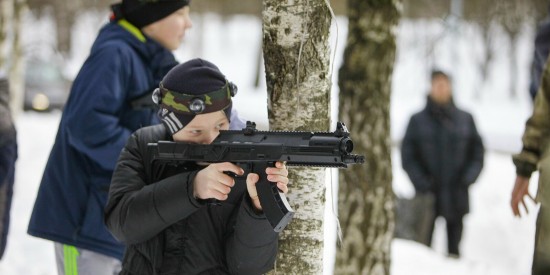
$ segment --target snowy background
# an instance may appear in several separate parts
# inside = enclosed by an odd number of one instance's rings
[[[527,27],[519,39],[517,57],[518,97],[511,99],[508,95],[509,55],[506,38],[496,29],[494,33],[498,46],[488,79],[484,85],[480,85],[478,64],[483,52],[479,31],[471,25],[462,24],[456,33],[446,30],[440,21],[403,21],[398,28],[398,53],[393,78],[391,125],[392,139],[396,145],[393,152],[394,190],[399,197],[413,196],[412,186],[401,168],[398,147],[410,115],[423,107],[429,85],[428,74],[433,65],[453,74],[455,101],[458,106],[473,113],[487,149],[485,167],[478,181],[471,188],[471,212],[465,219],[464,235],[461,245],[462,259],[450,259],[446,257],[446,240],[444,224],[438,220],[432,249],[412,242],[396,239],[392,245],[392,274],[399,275],[464,274],[473,275],[519,275],[530,274],[537,206],[530,204],[532,211],[522,219],[514,218],[509,207],[510,194],[515,176],[510,154],[519,150],[524,124],[532,109],[527,90],[529,68],[532,50],[533,30]],[[26,229],[44,167],[56,133],[61,112],[43,114],[28,112],[18,115],[16,119],[18,132],[19,158],[17,163],[15,192],[12,208],[12,220],[6,254],[0,264],[0,274],[56,275],[52,242],[28,236]],[[188,33],[185,44],[176,53],[178,60],[183,61],[193,57],[201,57],[216,63],[228,78],[240,87],[235,104],[241,115],[262,125],[267,125],[266,94],[262,70],[260,87],[253,87],[261,41],[261,21],[252,17],[234,17],[224,20],[214,15],[207,15],[200,19],[194,18],[195,27]],[[73,78],[87,54],[99,27],[105,20],[105,14],[88,14],[81,17],[75,26],[73,52],[64,73]],[[55,57],[48,49],[53,45],[52,21],[28,17],[24,39],[27,52],[49,58]],[[337,205],[335,201],[327,200],[325,229],[325,274],[331,274],[335,250],[335,217],[331,204]],[[345,44],[347,23],[345,18],[338,18],[338,37],[334,23],[331,39],[335,53],[334,72],[338,70]],[[337,182],[327,184],[328,199],[337,187]],[[333,96],[337,99],[336,73],[333,73]],[[531,183],[531,193],[536,193],[536,184]],[[426,50],[431,42],[434,46],[430,53]],[[337,110],[332,108],[333,118]],[[482,96],[475,98],[477,91]],[[536,174],[531,182],[536,182]]]

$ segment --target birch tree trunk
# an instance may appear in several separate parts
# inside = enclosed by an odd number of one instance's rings
[[[263,47],[268,97],[268,117],[271,130],[290,130],[329,131],[330,115],[330,91],[331,83],[329,71],[330,56],[329,37],[331,18],[327,1],[323,0],[264,0],[263,21]],[[293,220],[280,235],[279,251],[274,274],[322,274],[323,264],[323,217],[325,197],[325,169],[312,168],[300,169],[290,167],[288,200],[296,212]]]
[[[71,53],[72,31],[73,27],[76,22],[78,12],[82,6],[82,1],[78,0],[71,0],[69,1],[56,1],[55,6],[54,13],[53,13],[56,26],[57,51],[66,59],[70,58]]]
[[[6,74],[9,68],[8,63],[7,57],[9,41],[8,39],[9,33],[9,29],[11,28],[10,24],[13,19],[13,0],[0,0],[0,73]]]
[[[12,63],[9,74],[11,102],[10,103],[12,114],[15,118],[23,109],[24,88],[25,82],[24,77],[25,65],[23,47],[22,43],[23,21],[24,14],[28,11],[28,8],[25,0],[14,0],[13,5],[14,5],[13,22],[13,38],[11,47],[12,49]]]
[[[344,62],[339,72],[339,81],[340,95],[339,112],[341,120],[347,124],[354,140],[355,152],[366,156],[366,165],[356,165],[340,171],[339,194],[339,214],[343,237],[341,248],[337,251],[334,274],[367,274],[371,275],[390,274],[390,247],[395,225],[394,218],[394,202],[392,186],[391,148],[390,133],[390,103],[391,81],[396,49],[394,32],[399,20],[398,0],[348,0],[348,35],[346,48],[344,52]]]
[[[24,13],[27,9],[26,0],[0,0],[0,77],[6,77],[10,84],[10,107],[13,115],[16,116],[22,109],[23,104],[24,82],[24,64],[22,47],[21,43],[22,29],[22,22]]]

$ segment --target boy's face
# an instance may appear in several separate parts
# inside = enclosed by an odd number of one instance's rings
[[[448,103],[451,99],[452,95],[450,82],[448,78],[444,76],[437,76],[432,80],[431,85],[431,90],[430,95],[433,100],[437,103],[440,104],[444,104]]]
[[[172,51],[176,50],[180,45],[184,38],[186,30],[192,27],[192,23],[189,14],[189,6],[185,6],[177,11],[162,19],[146,26],[142,28],[143,32],[166,48]]]
[[[220,130],[229,130],[229,122],[223,110],[211,113],[196,115],[184,128],[172,135],[174,141],[195,143],[200,144],[210,144],[219,134]]]

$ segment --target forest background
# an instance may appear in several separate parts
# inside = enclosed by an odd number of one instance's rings
[[[401,19],[397,34],[398,53],[392,83],[392,141],[397,151],[404,126],[410,114],[422,106],[427,87],[427,76],[432,67],[439,67],[449,71],[453,76],[457,103],[474,113],[489,150],[497,155],[490,155],[487,168],[473,192],[474,196],[488,193],[474,192],[490,188],[483,182],[495,163],[506,162],[508,155],[520,147],[518,137],[523,127],[523,123],[530,110],[530,103],[527,94],[533,39],[537,24],[547,15],[547,1],[454,1],[403,1]],[[108,1],[30,1],[2,0],[0,23],[0,70],[8,74],[11,82],[14,112],[21,121],[20,127],[35,127],[28,120],[39,122],[42,117],[54,117],[48,131],[55,130],[56,113],[39,116],[20,112],[23,99],[25,62],[33,58],[42,58],[58,65],[69,79],[73,78],[84,59],[99,27],[106,21]],[[228,71],[236,61],[223,58],[245,48],[250,53],[243,61],[242,69],[230,75],[252,91],[248,96],[259,102],[265,101],[261,94],[264,89],[261,50],[261,1],[194,1],[192,14],[195,25],[186,45],[175,53],[180,61],[196,56],[205,56],[220,62]],[[333,67],[338,70],[346,34],[346,1],[330,1],[338,19],[331,32],[335,57]],[[393,157],[395,194],[399,196],[412,196],[410,184],[399,169],[399,158],[396,150]],[[229,30],[225,41],[233,41],[233,46],[212,53],[213,34],[223,35],[223,29]],[[250,117],[266,117],[242,107],[243,115]],[[239,34],[249,31],[258,35],[257,39],[246,38]],[[522,258],[519,270],[524,271],[529,262],[529,258]],[[436,250],[442,252],[444,242],[436,240]],[[502,188],[508,193],[513,174]],[[329,227],[329,244],[335,239]],[[333,93],[337,92],[337,80],[333,80]],[[524,247],[522,254],[530,254],[529,247]],[[519,239],[529,241],[529,236]],[[243,101],[243,107],[251,102]],[[400,257],[394,259],[398,265]],[[40,165],[31,168],[41,169]],[[16,232],[16,236],[25,232]]]

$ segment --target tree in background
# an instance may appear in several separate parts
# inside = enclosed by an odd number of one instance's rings
[[[23,52],[21,42],[21,38],[24,13],[27,7],[25,0],[0,0],[0,74],[6,74],[10,85],[10,104],[13,114],[16,115],[22,108],[22,100],[24,80],[23,77],[24,64],[23,59]]]
[[[356,153],[366,155],[366,165],[358,165],[340,171],[339,194],[339,214],[343,237],[341,246],[337,251],[334,274],[390,274],[390,247],[395,226],[394,215],[394,196],[392,188],[392,175],[390,125],[390,99],[392,75],[396,52],[395,31],[401,15],[398,8],[401,4],[399,0],[348,0],[348,35],[342,67],[339,72],[339,112],[341,120],[347,124],[354,139]]]
[[[486,81],[490,74],[490,65],[495,56],[494,49],[503,46],[494,44],[494,34],[496,29],[501,28],[509,36],[510,59],[509,78],[509,96],[516,97],[518,71],[517,67],[520,65],[517,61],[518,49],[518,39],[521,32],[525,27],[536,27],[544,17],[548,16],[548,0],[513,0],[509,1],[489,0],[480,1],[476,0],[464,0],[464,21],[476,24],[481,33],[484,44],[484,52],[479,63],[480,75],[480,82],[475,93],[476,99],[481,97],[481,88]]]
[[[330,56],[329,37],[331,17],[327,0],[264,0],[263,21],[263,47],[268,97],[268,117],[271,130],[292,130],[329,131],[331,77],[329,71]],[[288,198],[291,205],[296,212],[293,220],[280,235],[279,252],[275,272],[279,274],[322,274],[323,264],[322,260],[324,239],[323,228],[325,193],[325,169],[303,169],[291,168]]]
[[[472,22],[478,26],[483,42],[483,52],[479,64],[480,82],[475,92],[475,97],[478,99],[482,97],[481,93],[483,84],[488,78],[490,72],[489,67],[494,58],[494,53],[493,49],[494,45],[494,38],[493,31],[495,26],[494,21],[496,11],[495,6],[499,0],[487,0],[483,1],[466,1],[464,8],[465,20]]]
[[[535,27],[542,18],[547,15],[548,5],[548,0],[511,0],[507,1],[489,0],[446,0],[442,1],[422,0],[403,0],[403,17],[411,20],[438,19],[444,24],[449,17],[452,2],[461,2],[464,8],[462,23],[468,22],[478,25],[485,42],[484,49],[479,58],[479,66],[480,74],[476,97],[481,97],[481,91],[487,77],[492,75],[490,65],[494,57],[493,48],[503,44],[493,45],[493,35],[495,30],[505,30],[510,37],[511,57],[517,56],[517,36],[525,26]],[[56,29],[56,43],[55,50],[63,57],[70,57],[72,36],[72,28],[81,16],[90,11],[100,11],[105,13],[105,20],[109,5],[120,0],[70,0],[27,0],[31,11],[38,16],[45,15],[50,16],[55,23]],[[215,13],[227,18],[237,14],[260,16],[261,6],[261,1],[251,0],[211,0],[207,1],[194,1],[192,5],[192,12],[197,15],[195,32],[200,38],[195,40],[194,47],[196,54],[200,55],[202,39],[201,22],[204,13]],[[442,41],[443,34],[419,42],[428,44],[425,54],[425,59],[429,68],[433,63],[433,52]],[[517,84],[517,73],[513,71],[518,67],[514,58],[510,60],[509,94],[514,95]],[[345,0],[330,0],[337,14],[345,14]]]
[[[10,26],[9,25],[12,21],[14,16],[13,15],[13,0],[0,0],[0,72],[6,73],[8,65],[7,64],[7,50],[9,42],[8,38]]]
[[[522,0],[509,0],[507,1],[498,1],[496,15],[496,19],[500,24],[508,35],[510,40],[509,44],[510,48],[509,85],[509,95],[513,98],[517,96],[517,82],[518,68],[517,70],[518,62],[517,51],[518,37],[527,20],[528,12],[528,5]]]
[[[27,0],[31,11],[36,15],[40,16],[51,12],[55,24],[56,32],[56,51],[59,53],[65,58],[69,57],[71,50],[72,28],[77,21],[79,16],[91,10],[108,10],[110,4],[119,1],[97,0],[92,1],[86,0]]]

